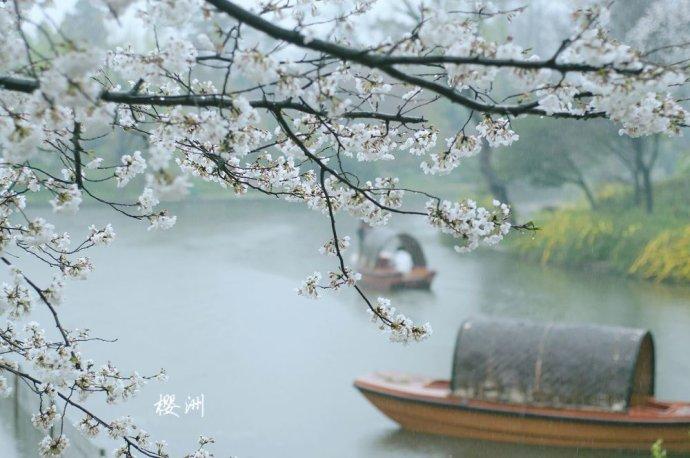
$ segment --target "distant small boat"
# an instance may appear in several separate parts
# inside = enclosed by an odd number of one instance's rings
[[[652,443],[661,438],[667,452],[690,452],[690,403],[658,401],[654,399],[654,347],[651,334],[644,330],[588,325],[541,324],[511,320],[476,319],[466,321],[458,332],[451,381],[389,373],[380,373],[358,378],[354,384],[373,405],[405,429],[427,433],[491,441],[554,446],[605,449],[649,450]]]
[[[418,241],[410,235],[405,233],[398,233],[385,229],[360,228],[360,247],[357,262],[357,270],[362,276],[359,283],[368,288],[379,290],[386,290],[406,288],[429,289],[436,273],[427,267],[425,255]]]

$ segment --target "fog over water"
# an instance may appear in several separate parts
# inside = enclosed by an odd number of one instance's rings
[[[516,260],[500,253],[456,254],[418,219],[397,218],[394,222],[422,240],[430,266],[439,272],[431,292],[400,292],[392,295],[393,304],[418,321],[429,320],[435,333],[429,341],[405,346],[388,342],[369,321],[363,304],[349,291],[326,295],[317,302],[297,296],[293,291],[306,275],[335,264],[316,250],[328,236],[325,216],[299,206],[264,200],[210,202],[191,202],[172,209],[179,223],[170,233],[148,233],[144,225],[122,219],[107,210],[84,208],[80,221],[113,222],[118,236],[113,246],[92,251],[96,268],[89,281],[69,283],[61,312],[64,325],[90,327],[95,336],[118,339],[117,343],[91,343],[86,353],[98,359],[110,357],[123,369],[152,373],[165,366],[171,379],[166,384],[151,383],[133,400],[110,410],[94,402],[94,409],[108,419],[130,412],[154,438],[167,438],[175,455],[191,450],[199,433],[216,437],[216,456],[262,457],[267,456],[345,457],[506,456],[531,457],[611,456],[611,453],[524,447],[449,439],[404,432],[373,408],[351,385],[356,376],[378,370],[395,370],[448,378],[456,329],[465,318],[479,314],[525,317],[537,320],[575,321],[648,327],[654,331],[657,347],[657,395],[662,398],[690,400],[690,362],[686,357],[690,338],[690,290],[637,282],[611,276],[545,269]],[[179,417],[156,415],[154,404],[161,394],[176,394]],[[205,416],[183,410],[185,398],[205,394]],[[6,432],[0,425],[0,455],[12,457]],[[342,219],[340,233],[354,235],[354,221]],[[86,231],[65,219],[63,230]],[[40,313],[32,318],[48,323]]]

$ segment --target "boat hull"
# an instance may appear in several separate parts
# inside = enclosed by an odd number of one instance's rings
[[[663,446],[670,452],[690,452],[690,417],[675,415],[656,415],[644,412],[640,415],[620,413],[563,411],[560,415],[558,409],[544,409],[483,403],[469,403],[452,396],[446,387],[444,394],[442,382],[432,382],[428,393],[424,393],[424,385],[415,386],[415,383],[407,383],[408,387],[400,389],[390,382],[378,382],[370,376],[356,381],[355,385],[369,401],[387,416],[407,430],[463,438],[534,445],[604,449],[648,450],[656,440],[663,439]]]
[[[359,283],[368,289],[381,290],[406,289],[430,289],[433,280],[435,276],[436,272],[431,270],[418,268],[406,274],[400,272],[387,270],[371,270],[359,269],[362,277]]]

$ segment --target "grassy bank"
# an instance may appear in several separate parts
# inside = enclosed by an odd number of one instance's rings
[[[690,284],[690,174],[685,174],[658,184],[655,189],[656,204],[653,214],[648,214],[633,205],[632,194],[619,188],[606,188],[600,194],[598,207],[595,211],[579,208],[570,208],[541,213],[534,218],[534,223],[542,229],[533,234],[525,234],[513,237],[509,243],[510,249],[523,258],[546,264],[601,270],[662,282]]]

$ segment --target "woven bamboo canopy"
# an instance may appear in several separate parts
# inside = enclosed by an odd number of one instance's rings
[[[420,244],[415,238],[406,233],[397,233],[388,229],[378,229],[368,231],[364,237],[360,247],[359,260],[360,266],[365,267],[373,268],[382,252],[394,253],[395,251],[402,250],[408,252],[412,258],[413,267],[426,267],[426,259]]]
[[[465,321],[458,332],[452,370],[451,387],[455,394],[466,398],[509,403],[556,407],[589,408],[613,411],[622,411],[654,394],[654,346],[651,334],[645,330],[585,324],[552,324],[493,318],[478,318]]]

